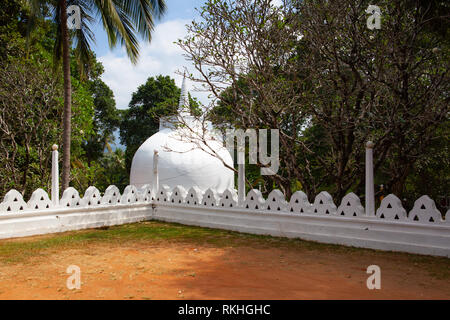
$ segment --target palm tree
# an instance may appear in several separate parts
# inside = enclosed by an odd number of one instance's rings
[[[114,47],[119,43],[126,48],[127,54],[133,64],[137,63],[139,52],[139,46],[137,36],[139,35],[146,41],[150,42],[154,24],[153,16],[159,18],[165,13],[166,6],[164,0],[27,0],[33,17],[41,17],[43,7],[51,10],[53,19],[58,26],[58,30],[54,48],[54,58],[57,63],[62,59],[62,63],[64,78],[64,103],[63,126],[63,138],[62,142],[63,154],[62,186],[63,190],[69,186],[70,176],[70,152],[71,130],[71,89],[70,60],[71,40],[73,40],[74,52],[82,73],[88,72],[89,62],[92,55],[91,44],[96,40],[90,28],[97,18],[101,19],[104,28],[107,34],[110,48]],[[72,5],[80,7],[81,19],[80,29],[68,30],[67,23],[68,16],[67,8]]]

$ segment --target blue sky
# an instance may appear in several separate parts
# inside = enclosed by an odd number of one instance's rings
[[[119,44],[115,49],[110,49],[108,43],[106,35],[100,22],[94,26],[93,30],[95,34],[96,42],[93,47],[98,59],[102,62],[105,68],[105,72],[102,78],[114,92],[117,108],[122,109],[127,108],[133,92],[151,76],[164,75],[168,75],[175,79],[176,84],[180,87],[182,79],[174,71],[181,70],[185,67],[193,71],[192,67],[185,59],[182,55],[182,51],[178,46],[173,43],[186,35],[186,30],[185,25],[191,22],[194,18],[198,18],[198,13],[194,8],[199,8],[204,4],[205,0],[166,0],[167,9],[166,13],[162,19],[155,21],[156,26],[153,35],[153,39],[151,43],[140,42],[140,58],[138,64],[134,66],[130,63],[125,51]],[[187,88],[191,89],[191,94],[204,103],[207,103],[207,93],[201,92],[192,92],[193,86],[189,83]]]

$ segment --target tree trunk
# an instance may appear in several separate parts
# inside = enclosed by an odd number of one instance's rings
[[[62,190],[68,188],[70,180],[70,155],[71,133],[71,82],[70,67],[69,38],[67,24],[67,7],[66,0],[60,0],[61,18],[62,50],[63,56],[62,58],[63,62],[64,84],[64,102],[63,125],[63,140],[62,138],[63,158],[62,183]]]
[[[391,193],[392,193],[401,199],[402,199],[405,189],[406,180],[408,176],[411,171],[411,165],[407,164],[408,165],[405,164],[401,171],[401,174],[395,179],[394,180],[391,185]]]

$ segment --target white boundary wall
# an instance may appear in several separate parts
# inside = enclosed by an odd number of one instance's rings
[[[258,190],[250,190],[241,208],[237,204],[237,193],[233,190],[228,190],[219,195],[213,189],[202,193],[197,187],[186,191],[181,185],[171,190],[166,186],[161,186],[157,192],[153,192],[148,185],[138,190],[133,186],[128,186],[121,195],[115,186],[110,186],[103,195],[94,187],[88,187],[82,199],[74,188],[67,188],[57,206],[53,204],[46,193],[41,188],[35,191],[28,202],[24,201],[20,193],[14,190],[9,191],[0,205],[0,238],[10,238],[122,224],[154,219],[164,221],[250,233],[294,238],[359,247],[450,257],[450,215],[448,211],[444,220],[429,197],[423,196],[416,201],[413,209],[407,214],[399,199],[392,194],[384,198],[374,217],[367,216],[357,196],[351,193],[343,198],[340,205],[336,206],[328,192],[320,192],[311,204],[303,192],[295,192],[288,203],[279,190],[273,190],[265,200]]]
[[[183,206],[167,205],[162,204],[155,207],[153,219],[190,225],[224,229],[248,233],[305,239],[324,243],[339,244],[367,248],[433,255],[450,257],[450,227],[443,225],[431,225],[423,226],[408,222],[397,222],[394,226],[392,222],[366,218],[356,220],[350,218],[314,216],[309,214],[298,216],[286,213],[260,213],[238,209],[207,208],[203,207],[193,208],[187,208]]]
[[[151,217],[151,205],[145,204],[133,204],[135,205],[113,206],[102,206],[90,208],[51,209],[35,212],[0,214],[0,239],[62,232],[66,231],[117,225],[142,221],[147,220]]]
[[[146,188],[138,194],[137,189],[131,185],[126,188],[123,195],[120,195],[118,188],[114,186],[109,186],[102,198],[96,187],[89,187],[86,191],[84,197],[80,198],[77,191],[72,188],[66,189],[58,205],[53,205],[44,190],[38,189],[32,195],[29,201],[25,203],[20,193],[14,190],[9,191],[0,205],[0,239],[19,237],[59,232],[124,224],[147,220],[151,219],[152,206],[146,193],[150,189]]]

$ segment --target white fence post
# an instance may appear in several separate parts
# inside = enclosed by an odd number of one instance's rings
[[[51,199],[54,206],[58,206],[59,204],[59,174],[58,153],[58,145],[54,144],[52,147],[52,169],[51,173],[52,177],[51,196]]]
[[[152,191],[155,198],[159,189],[159,184],[158,165],[158,159],[159,157],[158,150],[154,150],[153,161],[153,182]]]
[[[246,192],[245,187],[245,154],[242,150],[238,150],[238,206],[243,206],[243,205],[245,201]]]
[[[375,216],[375,203],[374,184],[374,180],[373,157],[373,150],[374,144],[371,140],[366,143],[366,157],[365,164],[366,168],[365,185],[365,208],[367,216]]]

